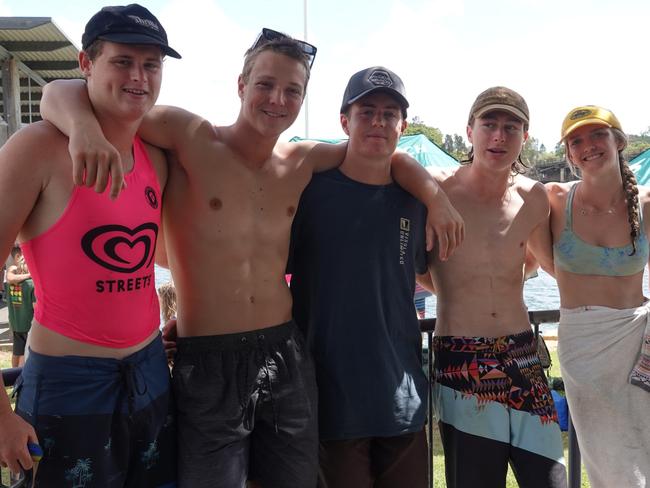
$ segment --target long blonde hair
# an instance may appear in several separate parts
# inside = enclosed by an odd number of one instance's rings
[[[162,317],[165,323],[166,322],[177,315],[177,299],[175,287],[173,282],[166,282],[157,289],[160,303]]]

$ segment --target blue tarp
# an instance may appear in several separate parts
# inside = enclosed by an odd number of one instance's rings
[[[406,136],[401,137],[398,144],[398,148],[409,153],[412,156],[425,168],[452,168],[459,165],[458,161],[438,146],[421,134],[416,135]],[[319,139],[309,138],[313,140],[332,143],[339,143],[346,139]],[[291,139],[292,142],[304,140],[303,138],[295,137]]]
[[[629,160],[629,164],[632,170],[635,174],[637,181],[638,185],[645,185],[649,184],[650,180],[650,149],[648,149],[630,161]]]

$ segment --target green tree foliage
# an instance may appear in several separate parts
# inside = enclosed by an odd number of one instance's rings
[[[649,148],[650,148],[650,126],[648,129],[639,135],[628,135],[628,145],[624,152],[625,155],[628,160],[632,159]]]
[[[415,116],[409,124],[403,135],[413,135],[422,134],[428,139],[435,144],[443,148],[443,137],[442,132],[438,129],[434,127],[428,126],[419,117]]]
[[[453,134],[453,151],[449,154],[451,154],[458,160],[464,159],[467,155],[469,149],[465,143],[463,137],[457,134]]]
[[[447,134],[446,134],[444,138],[444,141],[441,147],[449,154],[453,154],[454,150],[454,141],[451,135]]]
[[[445,151],[459,161],[463,159],[467,156],[468,148],[464,141],[463,137],[457,134],[446,134],[444,137],[444,141],[441,147]]]

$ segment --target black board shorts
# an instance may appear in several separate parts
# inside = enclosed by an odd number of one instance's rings
[[[181,338],[177,339],[177,351],[171,376],[177,408],[179,465],[179,486],[194,488],[206,487],[235,488],[245,487],[247,479],[258,482],[265,488],[303,488],[316,486],[318,463],[317,391],[313,364],[302,336],[295,323],[291,321],[277,326],[241,333]]]

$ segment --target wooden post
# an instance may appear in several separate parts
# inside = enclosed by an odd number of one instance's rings
[[[7,137],[9,137],[21,127],[21,113],[20,96],[19,73],[16,59],[11,56],[2,61],[2,80],[3,96],[4,114],[8,127],[8,132]]]

